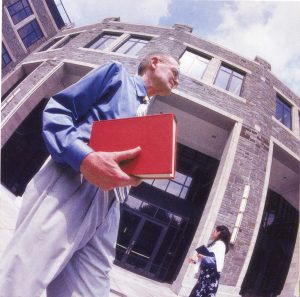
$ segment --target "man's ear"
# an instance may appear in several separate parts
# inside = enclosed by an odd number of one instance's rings
[[[158,64],[159,60],[160,59],[156,56],[154,56],[151,58],[150,65],[152,69],[155,69],[157,64]]]

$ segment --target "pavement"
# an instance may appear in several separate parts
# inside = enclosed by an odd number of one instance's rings
[[[126,270],[118,266],[114,265],[111,274],[111,288],[110,297],[179,297],[170,289],[170,285],[154,281]],[[10,192],[0,185],[0,257],[13,234],[18,212],[22,202],[21,197],[16,197]],[[46,297],[45,293],[40,297]]]

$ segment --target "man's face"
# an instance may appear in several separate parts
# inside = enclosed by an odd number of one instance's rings
[[[155,93],[162,96],[167,96],[171,94],[172,89],[178,85],[179,83],[179,66],[178,62],[174,59],[170,57],[168,58],[158,58],[155,62],[155,69],[153,77],[153,85],[155,89]]]

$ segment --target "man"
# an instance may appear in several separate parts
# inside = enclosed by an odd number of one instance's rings
[[[119,162],[134,158],[140,153],[140,147],[120,152],[94,152],[87,144],[89,140],[92,122],[98,120],[135,116],[142,109],[145,97],[157,95],[166,96],[171,94],[171,89],[178,85],[179,64],[172,56],[161,53],[154,53],[147,56],[141,61],[138,71],[139,76],[130,76],[119,62],[110,63],[94,70],[79,81],[51,98],[45,109],[43,116],[43,137],[52,158],[37,174],[28,185],[24,194],[15,234],[2,258],[0,265],[0,297],[20,296],[25,297],[39,297],[46,287],[48,297],[91,296],[109,296],[109,273],[114,259],[120,212],[118,202],[125,200],[127,186],[135,186],[141,183],[139,179],[128,175],[120,169]]]

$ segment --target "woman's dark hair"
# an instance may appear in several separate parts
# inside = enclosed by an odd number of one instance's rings
[[[217,238],[212,241],[208,246],[209,247],[213,245],[217,240],[220,240],[224,242],[226,249],[226,254],[229,250],[229,246],[231,234],[226,226],[222,225],[217,225],[215,229],[219,232],[220,232]]]

